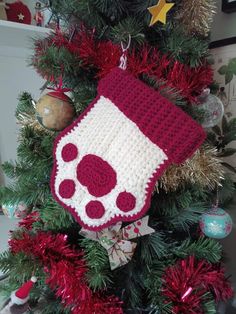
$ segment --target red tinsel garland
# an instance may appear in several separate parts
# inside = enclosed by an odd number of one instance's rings
[[[39,232],[36,234],[30,234],[24,231],[20,237],[11,239],[9,242],[10,249],[13,254],[16,254],[22,252],[39,260],[44,267],[44,269],[48,276],[47,283],[55,292],[56,296],[61,298],[64,306],[71,308],[72,314],[89,314],[93,313],[100,314],[123,314],[122,303],[114,296],[104,296],[97,293],[93,293],[87,284],[86,279],[87,268],[85,260],[83,258],[83,253],[70,248],[67,242],[67,236],[60,234],[54,235],[49,232]]]
[[[159,52],[157,48],[149,47],[147,45],[137,50],[132,49],[128,51],[128,70],[136,76],[142,74],[146,74],[166,81],[167,85],[175,88],[191,103],[196,101],[196,96],[200,94],[204,88],[212,83],[213,75],[212,69],[209,65],[205,64],[196,68],[192,68],[175,60],[169,56]],[[49,46],[67,49],[80,63],[82,60],[82,66],[89,68],[91,67],[97,69],[97,75],[99,78],[103,77],[115,67],[119,65],[120,58],[122,53],[120,46],[110,41],[98,41],[95,39],[94,32],[90,33],[83,30],[74,36],[71,41],[59,30],[55,35],[43,40],[40,40],[35,43],[35,55],[33,59],[33,63],[38,71],[44,78],[49,79],[51,75],[45,66],[45,61],[44,62],[43,70],[40,64],[41,57],[45,60],[45,54]]]
[[[33,212],[29,214],[25,217],[18,223],[19,227],[21,227],[28,230],[32,230],[33,224],[38,221],[39,221],[40,217],[39,219],[39,213],[37,211],[33,211]]]
[[[221,300],[225,301],[233,296],[233,291],[229,283],[225,278],[224,269],[218,264],[211,264],[205,260],[198,260],[193,256],[191,256],[186,259],[179,261],[173,266],[167,268],[163,277],[163,294],[166,298],[166,302],[173,302],[173,314],[204,314],[202,306],[203,298],[207,292],[211,292],[217,302]]]

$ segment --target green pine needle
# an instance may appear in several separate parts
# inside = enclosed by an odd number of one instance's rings
[[[139,237],[138,246],[136,249],[136,253],[140,258],[142,262],[148,265],[152,264],[153,262],[156,258],[160,259],[164,257],[167,253],[168,248],[168,244],[165,241],[165,240],[164,236],[160,233],[157,232],[140,238]]]
[[[109,261],[107,252],[98,242],[90,240],[85,238],[80,241],[81,245],[84,249],[86,262],[89,269],[87,275],[88,282],[90,286],[93,290],[97,290],[106,288],[112,281],[112,280]]]
[[[43,223],[43,227],[39,221],[39,224],[35,223],[35,225],[34,223],[35,229],[42,228],[48,231],[48,230],[55,231],[69,228],[74,224],[74,220],[71,214],[67,211],[61,206],[53,199],[50,197],[47,201],[44,206],[40,207],[38,210],[40,214],[40,219]]]
[[[199,259],[205,259],[209,261],[211,263],[216,263],[220,261],[222,254],[222,248],[220,244],[216,241],[213,239],[208,238],[204,237],[202,237],[195,241],[190,240],[192,239],[186,239],[186,240],[182,242],[181,246],[174,248],[174,252],[177,256],[181,258],[185,258],[190,255],[194,255]]]

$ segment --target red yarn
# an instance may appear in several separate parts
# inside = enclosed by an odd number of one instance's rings
[[[78,150],[76,146],[77,145],[71,144],[73,143],[69,143],[65,145],[62,150],[62,158],[65,162],[69,162],[72,161],[77,158],[78,154]]]
[[[173,266],[167,268],[163,277],[163,294],[166,298],[166,302],[173,302],[173,313],[178,314],[205,314],[202,305],[203,298],[208,291],[213,295],[217,302],[221,300],[225,301],[233,296],[233,291],[228,281],[225,279],[224,270],[219,264],[211,264],[205,260],[197,260],[193,255],[184,260],[179,261]]]
[[[173,104],[168,100],[139,80],[135,78],[126,71],[115,68],[104,78],[99,83],[98,88],[99,94],[111,100],[127,118],[134,122],[145,136],[152,142],[161,148],[166,154],[171,162],[180,164],[192,155],[205,139],[206,135],[201,126],[179,108]],[[64,133],[68,132],[67,128]]]
[[[18,238],[9,240],[10,251],[14,254],[21,252],[35,258],[41,262],[47,275],[46,283],[55,291],[55,295],[62,299],[62,304],[66,307],[70,307],[73,314],[89,314],[93,313],[100,314],[122,314],[122,304],[115,296],[104,296],[97,293],[93,293],[87,284],[86,277],[87,269],[85,261],[83,258],[83,253],[70,248],[67,242],[67,236],[60,234],[54,235],[49,232],[40,232],[36,235],[32,235],[25,232]]]
[[[97,201],[90,201],[86,206],[86,214],[92,219],[98,219],[102,217],[105,213],[105,209],[102,203],[103,202]]]
[[[65,179],[60,183],[59,188],[59,193],[61,196],[62,197],[66,199],[69,199],[74,195],[75,191],[75,182],[73,180],[69,179]]]
[[[170,163],[181,163],[191,156],[204,140],[206,135],[201,126],[197,123],[188,115],[157,92],[149,87],[141,81],[133,77],[130,73],[119,68],[114,68],[107,76],[100,80],[98,87],[98,92],[97,96],[94,100],[80,116],[69,126],[60,133],[55,139],[53,152],[54,156],[54,163],[50,183],[52,195],[57,202],[70,212],[78,223],[88,230],[99,231],[119,221],[132,221],[143,216],[150,206],[150,201],[154,186],[157,180]],[[130,121],[136,125],[146,138],[163,150],[168,158],[159,165],[157,161],[155,172],[150,173],[150,178],[145,186],[145,199],[139,209],[135,214],[131,215],[116,214],[104,223],[97,225],[89,225],[84,222],[81,215],[82,212],[79,207],[81,203],[64,202],[61,192],[56,189],[56,180],[58,173],[60,161],[57,154],[58,145],[63,138],[65,144],[65,139],[95,107],[100,97],[104,97],[110,100],[127,118]],[[77,167],[77,178],[80,184],[86,187],[90,195],[98,197],[103,196],[110,192],[116,185],[116,173],[109,163],[97,156],[91,154],[87,154],[82,158]],[[70,176],[74,181],[74,171],[76,170],[71,169]],[[59,181],[64,180],[64,177],[59,177]],[[79,185],[76,186],[80,189]]]
[[[134,209],[136,204],[136,200],[135,196],[131,193],[127,192],[121,192],[118,196],[116,202],[118,208],[123,211],[126,212],[130,211]]]
[[[90,154],[85,156],[84,156],[80,162],[77,167],[77,178],[80,183],[84,186],[86,186],[90,194],[94,196],[99,197],[103,196],[107,194],[115,187],[117,182],[116,175],[115,171],[110,164],[102,159],[102,158],[95,155]]]

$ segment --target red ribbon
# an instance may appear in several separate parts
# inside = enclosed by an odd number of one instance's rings
[[[56,87],[47,87],[47,89],[57,91],[55,92],[63,93],[68,92],[73,90],[69,88],[65,88],[61,87],[63,86],[63,83],[62,76],[60,76],[58,84],[57,83]]]

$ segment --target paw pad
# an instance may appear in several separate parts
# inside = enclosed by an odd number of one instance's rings
[[[119,194],[116,201],[116,204],[119,209],[124,212],[128,212],[134,209],[135,208],[136,200],[136,199],[132,193],[124,192],[123,192]]]
[[[84,186],[86,186],[90,194],[96,197],[101,197],[111,192],[111,191],[116,185],[116,173],[110,165],[105,161],[101,158],[95,155],[90,154],[83,157],[81,161],[77,167],[77,178],[80,183]]]
[[[93,219],[97,219],[101,218],[104,214],[105,213],[105,209],[103,205],[100,201],[90,201],[86,206],[86,212],[88,216],[89,217]]]
[[[59,193],[62,198],[69,199],[74,195],[75,191],[75,183],[74,181],[69,179],[66,179],[62,181],[59,186]]]
[[[76,146],[74,144],[70,143],[67,144],[63,147],[61,155],[62,155],[62,159],[66,162],[69,162],[77,158],[78,154],[78,150]]]

